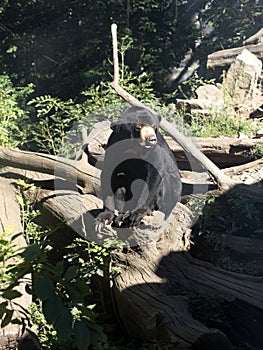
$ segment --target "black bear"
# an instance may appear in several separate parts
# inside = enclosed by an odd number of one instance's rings
[[[158,210],[164,213],[166,219],[176,204],[180,196],[182,186],[176,161],[166,142],[159,131],[160,117],[154,114],[146,108],[138,107],[132,107],[123,113],[118,121],[111,124],[112,133],[109,138],[107,145],[101,176],[101,184],[103,197],[104,211],[97,216],[95,227],[97,232],[101,232],[107,223],[119,226],[124,224],[132,227],[138,225],[144,216],[149,215],[154,210]]]

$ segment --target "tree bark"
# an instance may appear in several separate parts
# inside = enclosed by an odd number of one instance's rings
[[[190,291],[213,298],[218,296],[228,302],[239,300],[260,310],[263,309],[263,282],[261,278],[253,277],[226,271],[216,267],[209,263],[192,258],[189,254],[191,228],[193,221],[192,212],[183,205],[179,203],[172,213],[172,218],[167,226],[159,231],[157,236],[153,229],[151,233],[154,239],[145,242],[140,247],[140,254],[133,250],[129,250],[125,253],[114,249],[112,253],[121,270],[121,274],[114,278],[113,294],[118,314],[125,328],[131,336],[149,341],[156,340],[162,343],[171,344],[177,349],[193,349],[196,345],[196,349],[215,348],[219,343],[222,349],[233,349],[227,338],[221,331],[211,329],[193,318],[188,307],[188,300],[180,291]],[[38,194],[32,200],[41,211],[45,222],[51,222],[45,213],[51,214],[59,221],[66,222],[72,231],[71,238],[74,231],[91,240],[94,229],[94,222],[88,213],[101,207],[101,202],[92,195],[81,195],[75,192],[64,191],[56,192],[49,190],[39,189]],[[61,232],[53,238],[58,247],[63,248],[62,243],[67,243],[66,232],[63,228],[63,240],[61,240]],[[79,233],[76,227],[77,222],[82,227],[83,233]],[[85,224],[85,230],[83,230],[83,223]]]
[[[252,53],[257,56],[257,58],[263,61],[263,43],[257,43],[259,44],[252,45],[248,45],[240,47],[228,49],[217,51],[209,55],[208,54],[207,64],[207,68],[211,70],[227,70],[231,64],[235,61],[235,58],[245,49],[249,50]]]
[[[16,149],[1,147],[0,145],[0,165],[9,166],[22,169],[46,173],[47,174],[51,174],[65,179],[73,184],[82,186],[84,193],[98,194],[100,190],[100,171],[92,166],[82,157],[80,161],[76,161],[59,157],[48,155],[46,154],[23,151]]]

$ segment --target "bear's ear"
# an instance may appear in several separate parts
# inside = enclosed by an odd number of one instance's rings
[[[119,121],[115,121],[111,123],[110,127],[113,131],[114,130],[118,127],[120,126],[120,125]]]
[[[111,126],[110,126],[113,131],[118,132],[126,130],[130,130],[131,128],[131,124],[127,123],[128,122],[123,123],[122,120],[117,120],[119,121],[115,121],[111,123]]]

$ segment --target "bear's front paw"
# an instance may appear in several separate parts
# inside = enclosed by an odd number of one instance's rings
[[[133,227],[138,226],[139,226],[142,220],[145,216],[150,215],[152,211],[150,209],[146,208],[140,208],[142,209],[138,209],[131,213],[130,217],[129,218],[129,226]]]
[[[124,213],[119,213],[118,215],[114,220],[114,226],[119,227],[121,227],[129,224],[129,219],[130,213],[131,212],[127,211]]]
[[[109,210],[106,210],[99,214],[95,220],[95,232],[98,234],[109,236],[114,236],[117,234],[116,233],[111,227],[114,217],[114,212]]]

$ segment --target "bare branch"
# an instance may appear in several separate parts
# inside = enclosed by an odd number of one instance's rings
[[[174,139],[183,148],[185,152],[189,154],[201,164],[213,177],[216,181],[218,185],[221,189],[227,190],[235,185],[235,182],[233,181],[226,175],[212,162],[200,151],[195,147],[190,138],[186,137],[177,130],[173,125],[163,118],[162,119],[160,125],[162,129]],[[155,112],[145,105],[122,88],[119,84],[119,68],[118,57],[115,52],[118,52],[117,45],[117,25],[113,23],[111,27],[112,35],[113,55],[114,69],[114,77],[113,81],[111,85],[120,96],[131,105],[143,107],[147,108],[156,114]]]

